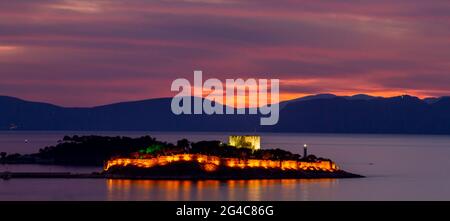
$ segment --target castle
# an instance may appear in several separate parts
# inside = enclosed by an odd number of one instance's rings
[[[175,163],[193,163],[199,165],[204,171],[209,172],[224,170],[237,169],[250,170],[255,169],[260,170],[262,169],[286,171],[313,171],[334,172],[339,171],[339,167],[333,162],[331,160],[321,159],[315,161],[311,161],[298,159],[273,159],[251,158],[227,157],[223,157],[216,155],[212,155],[196,153],[175,153],[177,154],[163,155],[158,155],[147,158],[132,157],[130,158],[116,158],[108,160],[105,165],[104,171],[107,171],[114,167],[125,167],[129,166],[142,169],[165,166]],[[228,145],[240,148],[248,148],[252,150],[260,150],[261,146],[260,144],[261,136],[254,135],[234,135],[229,137],[229,141]],[[305,144],[304,149],[305,156],[307,147]]]
[[[231,146],[234,146],[238,148],[248,148],[254,150],[258,150],[261,148],[260,143],[260,136],[252,135],[241,135],[243,136],[237,135],[231,135],[233,136],[229,136],[229,143],[227,143]]]

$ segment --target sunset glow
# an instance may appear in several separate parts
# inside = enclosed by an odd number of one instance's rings
[[[285,100],[320,93],[332,93],[338,95],[364,94],[387,97],[408,94],[421,97],[449,95],[450,20],[447,13],[450,9],[450,3],[446,1],[423,1],[413,0],[406,3],[387,1],[356,2],[287,1],[277,7],[267,1],[252,0],[238,1],[186,1],[182,0],[166,1],[129,1],[115,0],[109,1],[37,0],[0,3],[0,94],[68,106],[93,106],[116,102],[174,96],[169,87],[173,80],[179,78],[191,79],[193,70],[204,70],[205,78],[232,79],[263,78],[280,80],[280,99]]]

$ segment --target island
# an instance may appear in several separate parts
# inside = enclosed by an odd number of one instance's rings
[[[90,136],[66,136],[55,145],[40,149],[38,153],[25,155],[1,153],[0,163],[29,163],[88,166],[103,166],[103,171],[90,174],[82,174],[60,173],[56,174],[42,173],[38,174],[28,173],[0,173],[0,177],[13,178],[33,177],[58,178],[95,178],[128,179],[215,179],[223,180],[232,179],[289,179],[312,178],[355,178],[363,176],[343,171],[333,160],[317,157],[307,153],[307,146],[303,145],[303,155],[298,154],[277,148],[261,148],[260,136],[254,135],[238,135],[229,137],[228,143],[217,141],[207,141],[191,142],[186,139],[181,139],[175,144],[159,141],[152,137],[146,136],[135,138],[126,137]]]

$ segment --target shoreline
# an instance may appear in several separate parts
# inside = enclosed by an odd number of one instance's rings
[[[258,177],[224,176],[204,176],[182,175],[150,175],[142,176],[124,175],[100,173],[96,172],[90,173],[82,173],[60,172],[0,172],[0,179],[4,180],[17,179],[120,179],[143,180],[253,180],[260,179],[258,180],[273,179],[337,179],[360,178],[364,178],[364,176],[359,175],[350,173],[343,171],[338,173],[328,174],[319,174],[315,175],[311,174],[301,177],[273,177],[267,176],[256,178]]]

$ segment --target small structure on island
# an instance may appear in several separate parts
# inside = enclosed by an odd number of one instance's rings
[[[233,136],[229,136],[229,143],[227,143],[231,146],[234,146],[238,148],[248,148],[254,150],[258,150],[261,148],[260,144],[260,140],[261,140],[260,136],[254,135],[231,135]]]
[[[303,149],[303,157],[305,160],[308,156],[307,151],[308,145],[306,144],[304,144]]]

